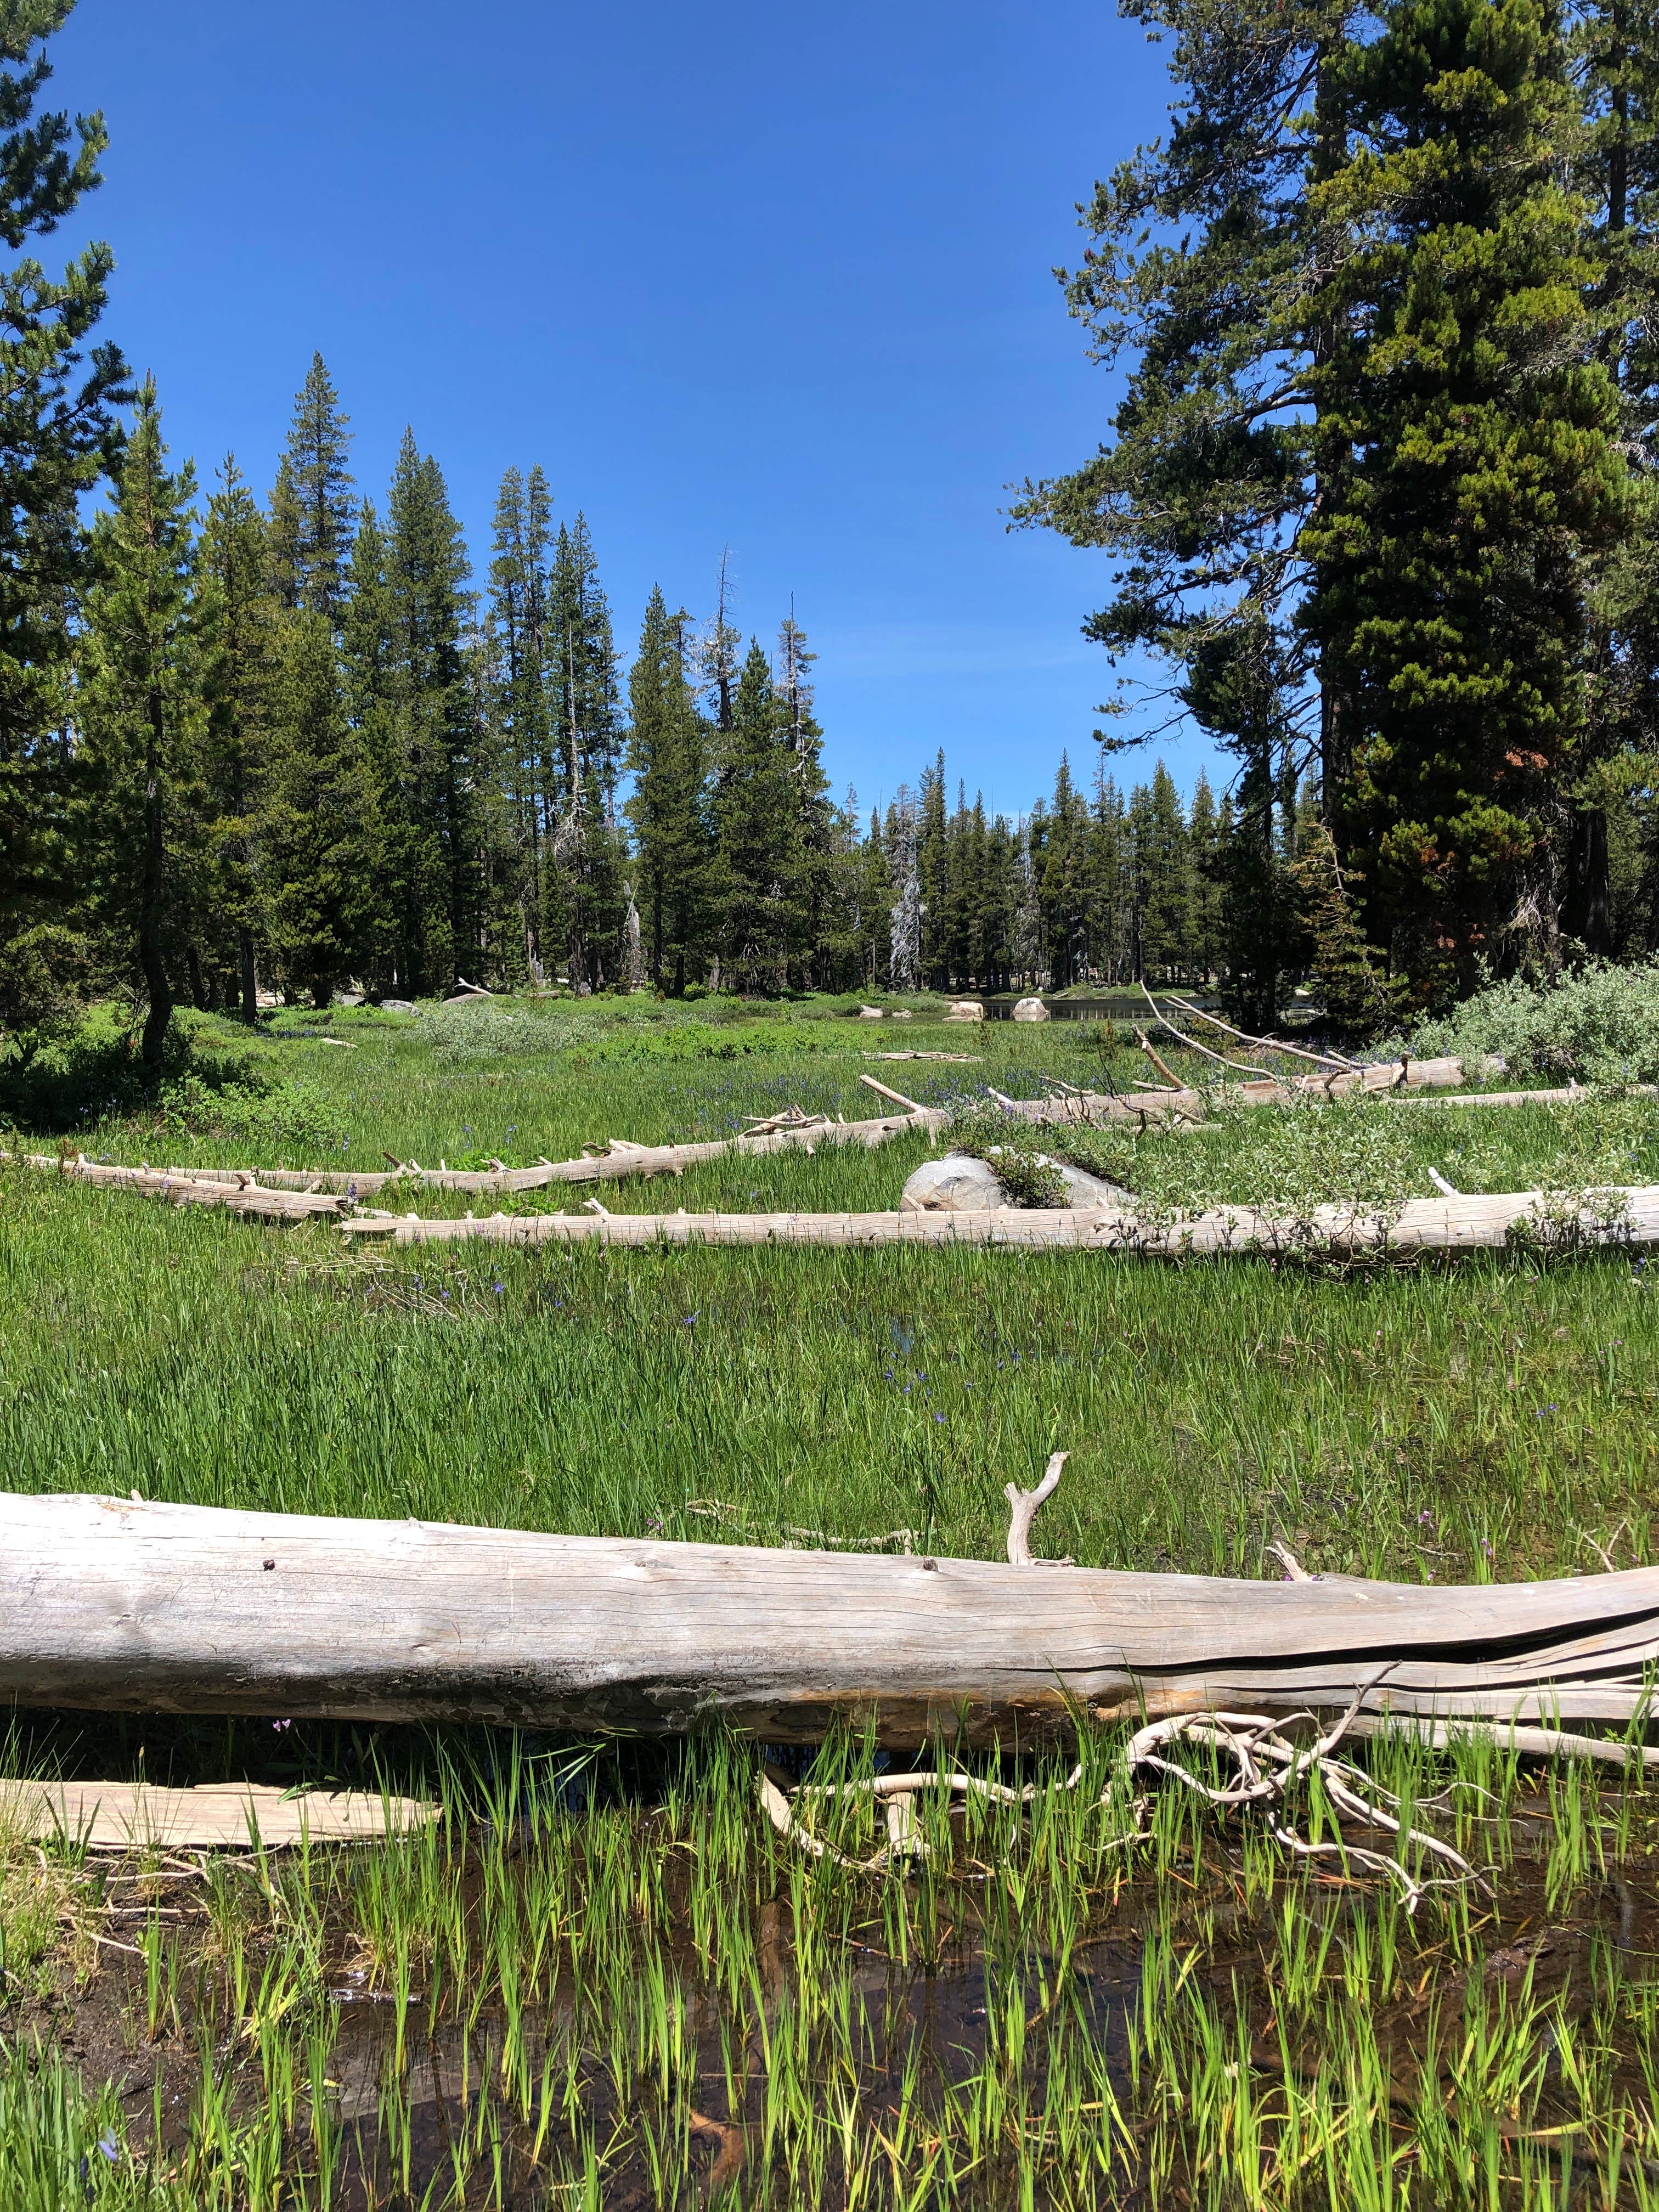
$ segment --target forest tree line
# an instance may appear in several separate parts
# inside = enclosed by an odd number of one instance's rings
[[[179,1001],[254,1013],[261,987],[324,1001],[345,985],[410,997],[471,981],[602,989],[964,988],[1207,977],[1258,1024],[1305,977],[1340,1024],[1375,1030],[1506,968],[1646,947],[1655,923],[1650,820],[1659,734],[1659,15],[1619,0],[1579,0],[1565,18],[1535,0],[1125,0],[1126,12],[1169,38],[1178,100],[1171,131],[1097,186],[1068,298],[1099,356],[1130,368],[1109,440],[1079,471],[1027,488],[1014,514],[1115,557],[1114,594],[1086,627],[1112,655],[1164,665],[1171,716],[1206,729],[1235,764],[1220,796],[1201,781],[1185,805],[1162,769],[1124,792],[1108,772],[1123,740],[1109,721],[1096,760],[1015,822],[951,793],[942,759],[871,812],[829,787],[807,639],[791,611],[767,643],[737,630],[723,575],[704,621],[653,592],[635,646],[619,648],[585,518],[557,514],[543,471],[507,470],[477,575],[436,460],[407,434],[383,497],[362,498],[339,395],[314,358],[268,491],[227,460],[207,487],[169,454],[156,391],[95,336],[113,259],[94,244],[54,280],[30,254],[0,270],[0,1046],[29,1051],[99,994],[128,993],[154,1066]],[[0,230],[15,249],[63,222],[99,181],[102,118],[35,111],[66,0],[20,0],[0,15]]]
[[[1651,817],[1659,719],[1659,9],[1641,0],[1120,0],[1120,11],[1164,44],[1173,95],[1170,128],[1099,182],[1082,214],[1088,249],[1062,282],[1097,360],[1127,371],[1107,438],[1079,470],[1025,487],[1016,515],[1113,557],[1113,592],[1086,627],[1131,678],[1150,663],[1170,718],[1194,720],[1235,757],[1236,836],[1255,857],[1233,880],[1260,926],[1237,929],[1233,998],[1266,1020],[1306,953],[1307,906],[1289,874],[1323,837],[1325,883],[1314,897],[1325,998],[1346,1021],[1375,1023],[1467,993],[1483,975],[1643,949],[1653,940]],[[1292,828],[1307,783],[1316,786],[1318,838]]]
[[[259,500],[231,459],[202,502],[192,467],[172,465],[154,384],[143,384],[86,549],[85,586],[68,616],[53,821],[57,915],[36,925],[46,1015],[74,1010],[75,988],[128,979],[143,1001],[152,1060],[177,1002],[256,1018],[261,992],[327,1005],[344,989],[412,999],[467,981],[501,989],[956,990],[1212,977],[1227,965],[1226,873],[1234,842],[1233,810],[1200,776],[1188,808],[1164,766],[1126,793],[1103,771],[1081,792],[1063,757],[1052,794],[1016,822],[949,792],[943,755],[868,817],[827,786],[805,631],[787,615],[769,650],[732,624],[724,568],[711,620],[700,626],[653,591],[631,659],[619,651],[585,516],[558,521],[543,469],[505,472],[480,590],[440,466],[406,434],[383,502],[356,496],[347,420],[325,363],[313,358],[268,497]]]

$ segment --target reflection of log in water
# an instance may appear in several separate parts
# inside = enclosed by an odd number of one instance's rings
[[[1215,1708],[1341,1712],[1368,1684],[1364,1711],[1528,1723],[1627,1723],[1645,1707],[1643,1672],[1659,1662],[1659,1568],[1553,1582],[1435,1589],[1330,1577],[1273,1583],[931,1558],[781,1551],[253,1513],[73,1496],[0,1498],[0,1696],[23,1703],[109,1710],[443,1720],[672,1733],[720,1718],[767,1741],[817,1741],[837,1718],[871,1723],[885,1741],[914,1743],[929,1733],[1010,1742],[1070,1733],[1078,1713],[1125,1719]]]

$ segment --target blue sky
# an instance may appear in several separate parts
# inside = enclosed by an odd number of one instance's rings
[[[1104,433],[1114,382],[1090,364],[1049,270],[1081,250],[1073,204],[1135,143],[1162,128],[1166,94],[1159,55],[1105,6],[908,0],[792,9],[480,0],[464,11],[424,1],[82,0],[52,48],[59,100],[105,111],[112,135],[105,186],[86,212],[118,257],[108,332],[159,380],[173,450],[194,453],[205,477],[228,447],[264,487],[313,347],[322,349],[352,419],[359,489],[381,494],[405,422],[442,465],[480,566],[501,470],[541,460],[562,515],[586,509],[626,654],[652,582],[702,617],[722,547],[730,547],[740,623],[769,644],[791,599],[815,648],[828,769],[869,804],[944,746],[949,771],[1011,811],[1048,786],[1062,748],[1085,775],[1109,670],[1078,625],[1106,591],[1107,562],[1041,533],[1007,534],[1000,511],[1010,480],[1075,465]],[[1204,753],[1192,738],[1162,749],[1184,786]]]

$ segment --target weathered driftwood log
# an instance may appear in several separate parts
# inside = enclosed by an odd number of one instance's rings
[[[1434,1095],[1424,1097],[1419,1103],[1433,1107],[1458,1107],[1581,1104],[1607,1094],[1573,1083],[1565,1087],[1534,1090]],[[1659,1095],[1659,1087],[1650,1084],[1622,1086],[1622,1095],[1652,1097]]]
[[[1659,1568],[1562,1581],[1437,1589],[1333,1577],[1280,1583],[975,1561],[569,1537],[420,1523],[303,1517],[81,1497],[0,1497],[0,1699],[90,1709],[486,1723],[672,1733],[720,1717],[767,1741],[815,1741],[839,1717],[905,1742],[932,1734],[1010,1741],[1068,1733],[1078,1713],[1135,1719],[1207,1710],[1344,1711],[1362,1692],[1364,1711],[1548,1727],[1627,1723],[1648,1710],[1644,1674],[1659,1662]]]
[[[317,1188],[277,1189],[262,1186],[251,1170],[192,1170],[125,1166],[87,1161],[82,1155],[0,1154],[0,1164],[11,1163],[62,1176],[64,1179],[140,1191],[173,1204],[217,1207],[246,1216],[283,1220],[339,1216],[345,1209],[341,1197]],[[314,1178],[302,1179],[314,1185],[320,1178]]]
[[[59,1836],[93,1850],[134,1851],[248,1847],[254,1838],[266,1849],[299,1844],[368,1840],[405,1832],[437,1818],[437,1804],[398,1796],[317,1790],[291,1793],[279,1787],[235,1782],[180,1789],[110,1781],[10,1781],[0,1778],[0,1831],[46,1843]]]
[[[1305,1217],[1237,1206],[1171,1219],[1128,1208],[845,1213],[551,1214],[447,1219],[381,1214],[343,1222],[348,1237],[389,1237],[399,1244],[483,1239],[509,1244],[559,1243],[871,1246],[965,1244],[1117,1251],[1147,1256],[1176,1257],[1266,1252],[1348,1258],[1364,1255],[1502,1248],[1514,1238],[1531,1236],[1554,1249],[1603,1244],[1644,1247],[1659,1242],[1659,1185],[1598,1190],[1580,1204],[1535,1192],[1411,1200],[1390,1215],[1352,1204],[1319,1206]]]
[[[477,1195],[518,1194],[560,1183],[582,1183],[683,1173],[687,1169],[731,1156],[762,1156],[793,1150],[854,1144],[872,1150],[919,1129],[935,1135],[949,1117],[937,1109],[918,1109],[851,1122],[818,1116],[757,1129],[732,1138],[651,1146],[617,1139],[582,1158],[517,1169],[463,1170],[422,1167],[413,1161],[387,1172],[327,1170],[318,1179],[303,1171],[259,1170],[260,1180],[271,1186],[304,1187],[319,1179],[324,1188],[367,1199],[393,1192],[428,1188]]]

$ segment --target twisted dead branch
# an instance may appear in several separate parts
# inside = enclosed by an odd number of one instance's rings
[[[1189,1790],[1220,1813],[1251,1811],[1264,1816],[1273,1841],[1298,1860],[1328,1857],[1395,1884],[1410,1916],[1432,1887],[1468,1885],[1491,1895],[1491,1886],[1460,1851],[1418,1822],[1401,1819],[1401,1801],[1356,1764],[1335,1755],[1365,1699],[1391,1670],[1384,1667],[1360,1691],[1340,1718],[1310,1745],[1297,1743],[1291,1731],[1316,1719],[1311,1711],[1279,1717],[1222,1711],[1172,1716],[1140,1727],[1124,1746],[1115,1770],[1131,1786],[1152,1776]],[[1035,1783],[1016,1789],[951,1766],[793,1787],[777,1768],[763,1764],[758,1773],[759,1802],[781,1837],[811,1855],[861,1875],[903,1871],[933,1854],[915,1816],[916,1800],[924,1796],[968,1797],[1023,1810],[1047,1786]],[[802,1814],[837,1802],[864,1798],[882,1808],[888,1839],[870,1856],[856,1859],[814,1832]],[[1314,1842],[1290,1822],[1287,1807],[1316,1775],[1337,1822],[1396,1836],[1402,1856],[1338,1839]],[[1152,1798],[1140,1792],[1129,1800],[1133,1826],[1103,1848],[1129,1848],[1149,1836]],[[1218,1786],[1174,1754],[1177,1747],[1202,1752],[1234,1768],[1234,1779]],[[1402,1854],[1413,1851],[1437,1862],[1449,1872],[1433,1877],[1413,1872]],[[1061,1795],[1077,1790],[1085,1771],[1080,1761],[1057,1788]],[[1097,1802],[1103,1807],[1113,1801],[1109,1778]]]
[[[1037,1512],[1056,1488],[1069,1454],[1062,1450],[1052,1454],[1043,1476],[1035,1488],[1026,1492],[1011,1481],[1005,1486],[1005,1494],[1011,1507],[1011,1522],[1006,1540],[1006,1552],[1009,1564],[1017,1567],[1033,1565],[1029,1546],[1030,1531]],[[1073,1564],[1069,1559],[1060,1564]]]

